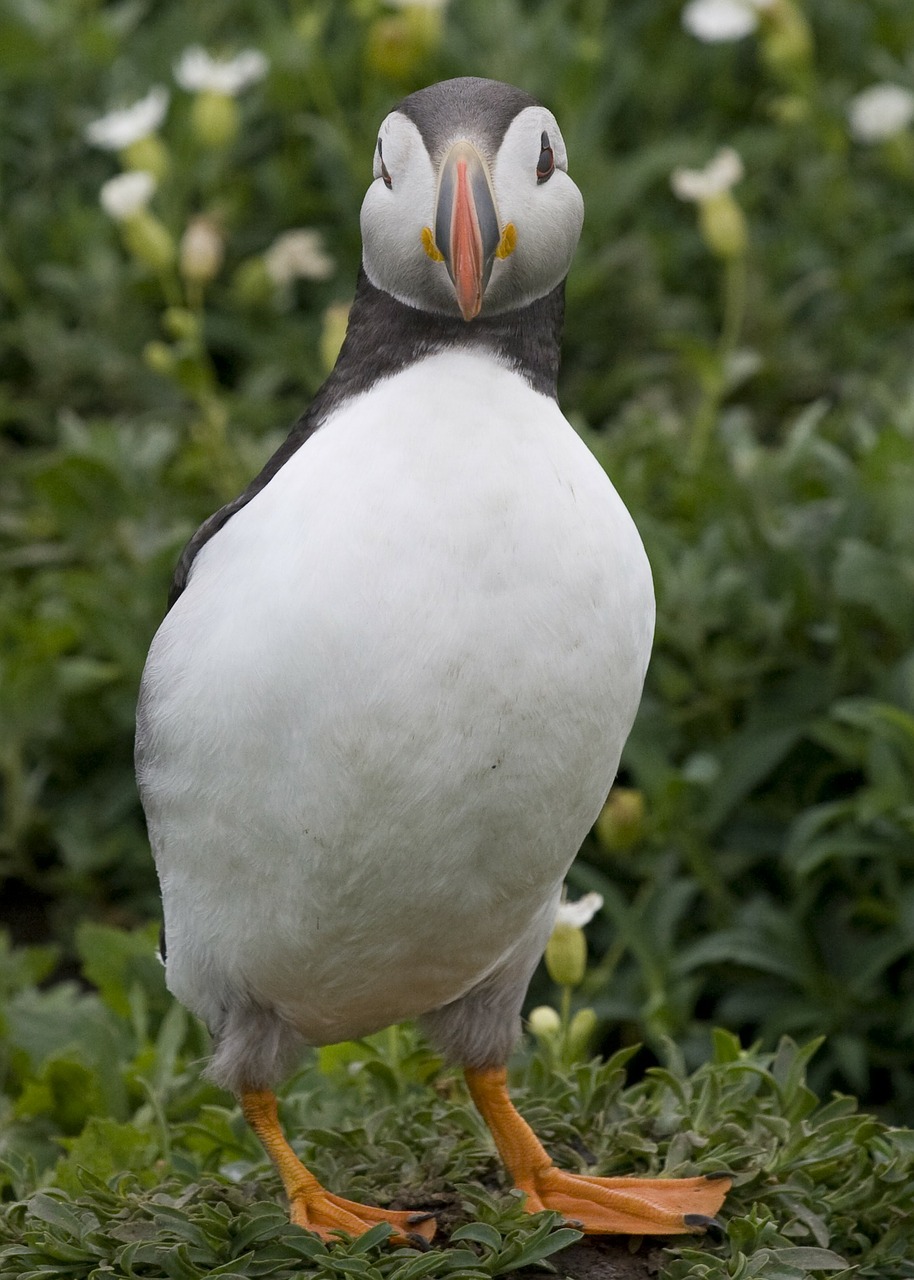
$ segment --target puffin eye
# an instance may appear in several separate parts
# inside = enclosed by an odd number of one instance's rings
[[[382,143],[379,137],[377,145],[377,150],[381,168],[381,177],[385,185],[388,189],[392,189],[392,178],[384,162],[382,152]]]
[[[543,131],[541,138],[541,150],[536,169],[537,182],[541,184],[549,179],[554,171],[554,152],[551,146],[547,132]]]

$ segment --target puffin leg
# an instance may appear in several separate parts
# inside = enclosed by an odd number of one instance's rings
[[[526,1193],[525,1209],[530,1212],[552,1209],[580,1225],[586,1234],[676,1234],[700,1232],[710,1225],[732,1183],[728,1177],[704,1176],[682,1179],[603,1178],[575,1175],[557,1169],[534,1133],[514,1107],[507,1090],[506,1068],[464,1069],[470,1094],[490,1129],[499,1152],[517,1187]]]
[[[389,1211],[347,1200],[329,1193],[297,1157],[284,1136],[278,1120],[276,1095],[269,1090],[244,1090],[241,1094],[241,1107],[246,1120],[261,1142],[279,1175],[289,1202],[291,1222],[316,1234],[325,1241],[332,1241],[338,1231],[355,1236],[363,1234],[379,1222],[388,1222],[393,1230],[392,1241],[398,1245],[411,1244],[425,1248],[434,1235],[436,1227],[434,1215],[425,1212]]]

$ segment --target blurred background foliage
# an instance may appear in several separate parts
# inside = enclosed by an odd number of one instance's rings
[[[909,127],[869,144],[852,135],[847,111],[855,94],[878,81],[914,88],[914,9],[908,0],[779,0],[745,39],[708,42],[683,28],[681,0],[455,0],[445,7],[386,5],[377,0],[207,0],[187,6],[152,0],[8,0],[0,16],[2,239],[0,243],[0,845],[5,923],[15,940],[55,944],[58,975],[71,967],[79,919],[136,927],[158,915],[157,889],[133,782],[131,754],[136,686],[179,550],[198,522],[244,485],[280,440],[332,365],[359,261],[358,207],[369,180],[376,125],[405,92],[448,75],[481,74],[523,85],[557,112],[588,215],[570,282],[561,401],[634,512],[652,560],[660,605],[656,647],[643,705],[615,792],[572,874],[572,886],[604,895],[581,997],[600,1017],[606,1048],[676,1039],[692,1064],[706,1056],[714,1023],[773,1047],[780,1034],[829,1036],[810,1072],[814,1087],[850,1089],[895,1117],[914,1118],[914,141]],[[100,207],[99,189],[132,159],[89,144],[85,129],[113,107],[141,99],[156,83],[171,87],[168,113],[146,158],[160,178],[145,215],[160,229],[158,258]],[[174,83],[173,66],[197,42],[216,54],[256,48],[269,59],[268,73],[232,98],[229,120]],[[745,176],[727,193],[730,241],[716,240],[706,201],[690,207],[671,191],[673,169],[704,164],[724,144],[740,153]],[[268,257],[279,236],[299,227],[320,233],[317,265],[283,274]],[[176,247],[195,218],[209,230],[214,260],[195,274]],[[550,995],[542,974],[532,998]]]

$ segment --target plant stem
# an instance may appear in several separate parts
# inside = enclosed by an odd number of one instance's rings
[[[741,333],[745,317],[747,294],[747,279],[746,254],[741,254],[726,259],[723,284],[723,317],[718,352],[725,374],[726,363],[736,349]]]
[[[688,454],[687,464],[690,471],[697,471],[704,460],[713,430],[720,411],[721,404],[728,388],[728,366],[739,341],[745,317],[747,294],[746,254],[739,254],[725,258],[722,291],[722,320],[716,355],[716,371],[705,379],[703,398],[697,413]]]

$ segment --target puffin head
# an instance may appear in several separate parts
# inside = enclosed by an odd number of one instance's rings
[[[554,115],[527,94],[509,85],[477,78],[461,78],[442,82],[408,96],[382,121],[374,151],[374,177],[361,209],[364,270],[373,285],[413,308],[470,321],[522,307],[551,292],[566,277],[582,226],[584,201],[568,174],[565,145]]]

